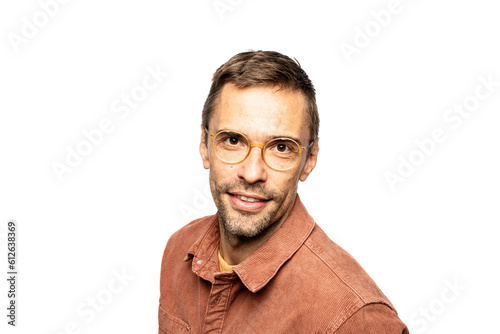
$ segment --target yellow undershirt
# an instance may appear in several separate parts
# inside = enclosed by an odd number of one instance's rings
[[[221,272],[227,271],[231,272],[232,270],[236,265],[228,265],[227,263],[222,257],[220,253],[220,250],[218,250],[219,268]]]

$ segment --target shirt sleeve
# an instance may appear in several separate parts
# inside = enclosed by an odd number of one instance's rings
[[[337,334],[357,334],[361,333],[366,334],[410,334],[404,323],[399,318],[396,312],[384,304],[369,304],[364,306],[344,322],[334,333]]]

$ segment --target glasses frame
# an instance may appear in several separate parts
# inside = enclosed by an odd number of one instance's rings
[[[285,137],[281,137],[275,138],[269,141],[264,145],[257,143],[251,143],[247,136],[237,131],[222,130],[216,133],[212,134],[209,133],[208,128],[204,127],[206,132],[212,139],[212,148],[214,147],[215,139],[220,133],[227,132],[232,132],[236,134],[241,135],[249,143],[249,147],[247,152],[244,158],[237,162],[230,162],[223,159],[216,153],[215,153],[218,158],[222,161],[228,164],[238,164],[244,161],[250,154],[252,147],[257,147],[261,148],[261,155],[262,159],[266,165],[271,169],[277,171],[286,171],[291,169],[295,167],[300,160],[303,151],[311,148],[315,141],[315,137],[307,147],[301,146],[298,142],[291,138]],[[270,143],[280,139],[284,139],[289,140],[295,143],[300,148],[299,159],[291,166],[285,169],[277,169],[270,166],[267,162],[265,158],[264,152],[264,148]]]

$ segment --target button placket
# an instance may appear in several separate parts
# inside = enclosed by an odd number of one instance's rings
[[[234,283],[234,279],[221,278],[215,277],[215,281],[212,287],[207,305],[204,327],[204,333],[208,333],[215,332],[220,333],[223,324],[223,320],[226,312],[227,301],[230,297],[231,289]]]

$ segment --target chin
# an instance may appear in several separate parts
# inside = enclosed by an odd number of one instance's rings
[[[272,215],[269,214],[265,215],[258,215],[247,213],[236,212],[232,214],[229,214],[227,208],[221,208],[219,211],[219,217],[221,218],[225,231],[232,236],[242,238],[254,238],[258,236],[272,225]]]

